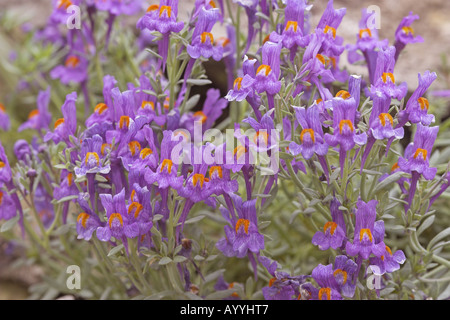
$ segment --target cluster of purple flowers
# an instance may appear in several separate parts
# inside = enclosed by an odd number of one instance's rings
[[[410,174],[411,178],[402,178],[401,188],[407,199],[406,211],[412,206],[419,179],[433,180],[438,170],[429,165],[431,153],[439,128],[432,125],[435,116],[428,113],[429,102],[424,96],[437,74],[427,71],[420,75],[417,88],[398,113],[392,111],[391,104],[406,98],[407,84],[397,84],[394,75],[395,63],[406,44],[424,41],[415,35],[410,24],[419,17],[411,14],[403,19],[395,33],[395,43],[391,47],[387,40],[379,40],[377,30],[367,25],[371,15],[364,11],[355,45],[345,46],[337,31],[346,13],[346,9],[335,9],[331,0],[316,27],[311,29],[308,18],[310,6],[306,0],[283,0],[284,20],[272,31],[269,24],[255,14],[258,7],[268,16],[280,1],[234,1],[246,11],[249,23],[247,47],[237,53],[235,30],[228,28],[229,38],[216,39],[212,32],[215,25],[227,25],[222,1],[197,1],[187,24],[178,20],[179,0],[164,0],[150,6],[135,24],[143,36],[148,35],[160,58],[148,58],[149,66],[135,84],[129,83],[123,91],[112,74],[103,77],[103,98],[91,102],[87,93],[90,60],[100,49],[93,34],[98,10],[106,12],[107,45],[116,16],[141,12],[142,1],[54,1],[54,10],[46,27],[39,34],[41,41],[60,42],[69,49],[65,61],[50,72],[50,77],[64,83],[77,82],[83,90],[87,113],[84,123],[77,121],[77,91],[69,93],[61,107],[62,117],[49,129],[52,116],[49,112],[50,88],[39,93],[36,108],[18,130],[35,129],[42,136],[30,145],[22,139],[16,143],[15,154],[21,163],[30,167],[33,161],[44,161],[38,155],[51,142],[62,145],[68,158],[51,196],[41,183],[37,185],[34,203],[46,226],[50,225],[55,214],[49,200],[71,199],[64,204],[63,221],[68,219],[69,201],[77,204],[76,227],[79,239],[89,240],[95,237],[114,246],[122,243],[129,255],[129,241],[137,241],[139,247],[153,248],[152,229],[156,229],[165,237],[171,232],[167,229],[177,211],[180,219],[174,224],[176,245],[181,245],[186,236],[185,224],[197,203],[202,203],[220,211],[226,224],[215,247],[227,257],[248,258],[257,274],[257,264],[262,265],[273,278],[261,291],[266,299],[314,299],[323,300],[353,298],[362,266],[376,266],[382,275],[396,271],[407,260],[402,250],[394,251],[384,243],[385,231],[383,220],[377,220],[377,199],[357,200],[352,215],[342,212],[339,201],[334,195],[328,206],[332,218],[312,238],[312,243],[322,250],[332,249],[338,253],[332,264],[319,265],[308,275],[292,275],[279,270],[280,265],[262,254],[267,245],[257,222],[264,200],[259,205],[256,187],[267,196],[278,184],[278,172],[265,179],[265,186],[255,186],[259,168],[252,161],[252,152],[275,153],[274,137],[290,143],[286,149],[291,157],[280,160],[280,169],[292,175],[311,166],[314,159],[321,165],[323,181],[330,182],[332,173],[339,169],[341,179],[347,164],[359,160],[350,153],[361,151],[361,174],[377,140],[384,141],[388,155],[392,142],[403,138],[406,123],[413,124],[416,129],[414,137],[392,170]],[[254,139],[249,139],[234,130],[239,145],[205,143],[193,144],[190,137],[195,134],[195,125],[202,124],[202,133],[212,128],[233,101],[240,102],[246,100],[254,113],[242,121],[256,131]],[[189,95],[189,80],[196,66],[209,59],[225,62],[228,74],[228,92],[223,99],[218,89],[208,89],[203,105],[196,111],[184,111]],[[22,207],[14,189],[12,169],[0,144],[0,218],[7,220],[19,214],[23,223]],[[182,49],[187,58],[180,90],[175,93],[165,72],[172,62],[171,39],[182,34],[187,37]],[[72,4],[85,6],[89,15],[81,30],[69,30],[66,39],[55,29],[68,18],[66,8]],[[282,106],[277,94],[291,82],[290,97],[313,101],[311,105],[290,107],[293,118],[278,111]],[[344,50],[349,52],[349,63],[366,62],[369,79],[349,74],[338,65]],[[255,55],[250,53],[257,30],[253,27],[259,18],[260,32],[270,31]],[[360,113],[363,92],[373,104],[367,121]],[[6,131],[10,125],[4,106],[0,105],[0,127]],[[348,83],[348,89],[334,92],[335,82]],[[334,151],[339,155],[339,167],[329,165]],[[286,68],[294,63],[302,64],[295,75]],[[158,79],[163,85],[157,88],[153,79]],[[438,196],[449,186],[444,183]],[[244,188],[240,189],[239,181],[244,180]]]

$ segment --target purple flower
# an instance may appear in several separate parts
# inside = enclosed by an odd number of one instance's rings
[[[0,184],[5,183],[7,183],[11,181],[12,175],[11,168],[7,157],[4,149],[0,141]]]
[[[50,86],[44,91],[40,91],[37,98],[37,109],[31,111],[29,115],[28,120],[19,126],[18,131],[20,132],[26,129],[32,129],[40,131],[41,130],[48,130],[48,127],[51,121],[51,114],[48,110],[49,103],[50,99]]]
[[[323,131],[319,117],[319,108],[316,104],[306,109],[303,107],[294,107],[297,122],[299,123],[302,128],[300,139],[301,144],[299,145],[292,141],[289,146],[289,152],[295,155],[301,153],[305,159],[310,159],[315,153],[319,156],[323,156],[327,154],[328,150],[328,145],[325,143]]]
[[[30,163],[31,158],[33,155],[30,146],[26,140],[20,139],[15,142],[14,147],[14,153],[19,161],[23,161],[25,163]]]
[[[400,265],[404,263],[406,259],[405,255],[402,250],[398,250],[393,253],[389,247],[385,245],[385,253],[380,257],[374,257],[370,258],[370,267],[374,265],[378,267],[378,270],[372,268],[372,271],[381,275],[385,273],[391,273],[396,271],[400,269]]]
[[[191,163],[194,163],[192,173],[187,177],[186,182],[184,187],[179,190],[179,194],[183,197],[186,198],[195,203],[197,202],[204,201],[212,194],[213,190],[209,186],[209,179],[205,178],[206,173],[209,165],[203,163],[197,164],[192,161]],[[193,150],[190,154],[194,155],[198,152],[203,152],[206,146],[200,146],[197,151]],[[194,145],[192,149],[197,149]],[[191,157],[194,158],[195,156]]]
[[[68,173],[66,169],[61,172],[61,181],[59,187],[55,187],[53,193],[53,197],[58,200],[68,196],[74,195],[78,195],[79,191],[75,183],[74,182],[74,178],[73,173],[69,172]]]
[[[191,58],[197,59],[201,56],[207,59],[211,57],[215,60],[218,61],[222,59],[223,51],[223,47],[220,45],[215,45],[214,38],[211,32],[214,25],[220,17],[220,13],[219,9],[214,9],[206,10],[203,6],[200,13],[200,14],[193,33],[192,38],[191,44],[187,45],[187,51]]]
[[[419,123],[419,122],[423,125],[427,126],[434,122],[435,118],[433,114],[428,114],[429,102],[424,96],[425,93],[437,77],[437,74],[433,72],[425,71],[423,75],[419,74],[418,77],[418,86],[409,99],[406,105],[405,110],[400,112],[400,121],[402,126],[408,120],[412,123]]]
[[[411,25],[415,20],[419,19],[419,15],[413,15],[411,11],[408,16],[404,17],[398,27],[395,33],[395,41],[394,45],[396,49],[395,60],[397,61],[401,51],[405,48],[406,44],[411,43],[417,43],[425,41],[421,36],[415,36],[414,31]]]
[[[86,127],[89,128],[97,124],[108,122],[112,122],[115,116],[113,100],[112,89],[116,87],[117,83],[116,79],[110,75],[106,75],[103,79],[103,92],[104,102],[98,103],[95,108],[93,113],[88,117],[85,122]]]
[[[159,5],[150,5],[147,10],[146,14],[138,20],[137,25],[137,29],[147,29],[151,31],[157,31],[164,35],[174,31],[176,33],[181,31],[184,26],[184,22],[177,22],[178,6],[178,0],[161,0]]]
[[[10,120],[8,115],[6,112],[5,106],[1,103],[0,104],[0,129],[7,131],[10,129]]]
[[[357,271],[357,264],[351,259],[344,255],[336,256],[333,268],[333,276],[338,285],[340,289],[341,294],[346,297],[352,298],[354,295],[356,287],[356,283],[353,282],[353,278]]]
[[[176,145],[180,144],[184,137],[182,136],[176,136],[171,130],[167,130],[162,134],[164,135],[163,139],[161,143],[161,151],[159,164],[155,171],[148,169],[145,174],[145,178],[148,184],[152,184],[157,182],[160,189],[164,189],[170,187],[174,189],[178,190],[182,187],[183,181],[183,177],[178,175],[178,165],[174,163],[171,157],[172,155],[172,151]]]
[[[38,185],[34,193],[34,202],[36,211],[43,223],[46,228],[50,226],[55,218],[54,207],[52,203],[53,195],[49,194],[42,184],[38,184]]]
[[[371,81],[371,86],[369,95],[373,96],[380,92],[385,95],[398,100],[402,100],[406,96],[407,90],[407,86],[406,81],[397,86],[395,83],[394,71],[395,61],[394,56],[396,51],[395,47],[391,46],[385,50],[381,49],[378,53],[375,71],[374,72],[374,77]]]
[[[130,150],[132,157],[122,157],[122,162],[124,167],[129,173],[128,179],[131,186],[135,183],[137,183],[141,185],[145,185],[145,172],[147,167],[152,170],[156,170],[159,161],[156,147],[154,141],[154,134],[152,129],[148,125],[143,127],[142,132],[147,143],[147,146],[140,149],[140,151],[138,154],[137,150],[140,145],[137,141],[129,143]],[[135,159],[131,161],[129,160],[135,158]],[[133,157],[133,152],[135,153]]]
[[[163,69],[165,68],[169,46],[169,36],[171,32],[179,33],[183,28],[185,23],[177,21],[178,7],[178,0],[160,0],[160,4],[159,6],[155,4],[149,6],[145,15],[139,19],[136,26],[141,30],[147,29],[151,31],[157,31],[162,34],[162,38],[158,43],[158,50],[162,58]],[[160,66],[155,69],[159,70]]]
[[[368,259],[372,253],[379,257],[383,255],[385,251],[385,245],[383,241],[376,243],[374,236],[376,213],[377,200],[371,200],[367,203],[359,199],[357,203],[356,219],[353,243],[347,241],[346,247],[346,251],[350,256],[354,256],[358,254],[364,259]],[[382,233],[384,234],[384,224]]]
[[[81,83],[87,79],[88,75],[87,71],[89,62],[88,59],[78,52],[74,51],[67,56],[65,60],[64,65],[59,65],[50,71],[50,77],[53,79],[59,79],[62,83],[67,85],[72,82],[77,83]]]
[[[105,148],[107,145],[103,144],[103,139],[99,135],[95,135],[91,138],[84,139],[82,143],[80,155],[81,159],[80,166],[75,168],[75,173],[77,177],[81,177],[87,174],[97,173],[106,174],[110,172],[110,164],[104,164]]]
[[[433,179],[438,169],[436,168],[429,167],[429,161],[432,149],[439,130],[439,126],[433,127],[424,126],[418,122],[416,132],[412,144],[408,145],[408,153],[405,149],[405,154],[409,154],[409,158],[400,157],[398,163],[401,170],[405,172],[416,172],[423,175],[425,179],[429,180]]]
[[[152,207],[151,202],[150,191],[145,187],[141,187],[137,184],[133,184],[133,191],[131,192],[129,204],[127,208],[128,218],[130,224],[137,223],[139,230],[139,236],[144,236],[148,234],[154,223],[151,221],[152,215]]]
[[[393,137],[397,139],[402,139],[404,135],[404,131],[403,127],[395,128],[394,130],[394,124],[393,117],[388,113],[390,105],[390,98],[382,95],[381,97],[375,97],[372,111],[370,119],[370,128],[371,134],[374,138],[378,140],[389,139]]]
[[[333,0],[330,0],[317,26],[316,31],[320,30],[323,36],[323,40],[322,47],[323,53],[328,56],[339,56],[344,51],[344,47],[342,46],[343,38],[336,35],[337,28],[338,28],[346,12],[346,8],[343,8],[335,10],[333,6]]]
[[[51,23],[58,24],[66,24],[71,15],[70,10],[68,13],[67,9],[72,5],[76,5],[79,6],[81,1],[79,0],[53,0],[52,2],[52,6],[53,10],[50,16],[49,20]]]
[[[90,207],[88,203],[87,198],[89,197],[87,193],[80,193],[78,199],[78,203],[83,211],[77,216],[77,220],[76,227],[77,227],[78,239],[83,239],[87,241],[91,239],[93,232],[97,230],[97,228],[105,226],[98,217]]]
[[[10,195],[9,196],[8,192],[5,187],[3,187],[1,181],[0,184],[0,219],[8,220],[16,216],[17,214],[17,209],[14,201]],[[0,167],[0,171],[1,173],[1,169]],[[2,163],[1,160],[0,163]]]
[[[285,19],[284,28],[280,35],[276,32],[272,32],[270,35],[270,41],[275,42],[281,42],[284,48],[292,49],[295,54],[299,45],[301,47],[306,47],[308,38],[304,34],[304,16],[307,5],[305,0],[288,0],[286,4],[285,11]],[[291,55],[291,61],[296,54]]]
[[[128,214],[125,201],[125,191],[123,188],[122,191],[114,196],[107,194],[100,194],[100,197],[102,204],[106,211],[106,218],[107,216],[106,226],[97,228],[97,236],[100,241],[108,241],[113,237],[118,240],[126,242],[126,238],[134,238],[138,236],[140,232],[139,224],[131,219]]]
[[[318,246],[320,250],[326,250],[331,247],[331,248],[336,249],[340,248],[343,244],[346,237],[346,228],[344,218],[342,213],[339,209],[340,203],[335,197],[330,204],[330,209],[333,221],[329,221],[324,225],[323,232],[319,231],[313,236],[312,241],[313,244]]]
[[[225,281],[223,275],[221,275],[217,280],[216,284],[215,284],[214,288],[216,291],[220,291],[233,289],[236,285],[236,282],[228,283]],[[233,292],[229,297],[222,299],[225,300],[241,300],[237,292]]]
[[[408,153],[408,158],[399,157],[398,164],[401,170],[412,174],[408,200],[408,204],[404,210],[408,210],[412,203],[415,193],[418,181],[421,175],[427,180],[431,180],[436,176],[437,168],[428,166],[431,152],[439,130],[439,126],[433,127],[424,126],[420,123],[417,123],[417,130],[414,137],[414,141],[408,145],[405,151],[405,157]]]
[[[242,258],[250,252],[257,253],[264,249],[264,236],[259,233],[257,225],[257,220],[255,204],[256,204],[256,199],[248,201],[243,201],[239,196],[231,195],[239,218],[237,218],[234,214],[225,209],[222,209],[222,214],[229,224],[225,226],[225,237],[217,242],[216,247],[226,256],[230,257],[235,256],[239,258]]]
[[[259,261],[267,270],[272,277],[269,282],[268,286],[262,288],[263,297],[267,300],[289,300],[298,299],[299,293],[299,287],[304,283],[306,278],[310,278],[307,275],[293,276],[285,272],[277,270],[279,266],[277,262],[263,256],[259,256]]]
[[[309,291],[313,291],[310,292],[312,300],[342,300],[342,297],[339,291],[339,286],[335,278],[332,264],[326,265],[319,264],[318,266],[314,268],[311,274],[312,277],[316,282],[319,285],[320,289],[317,289],[311,286]]]
[[[357,106],[354,97],[344,97],[334,98],[332,102],[333,108],[333,127],[334,131],[333,134],[325,133],[324,139],[327,144],[333,147],[339,146],[340,157],[341,175],[342,176],[347,151],[352,149],[356,144],[363,145],[367,142],[367,136],[365,132],[358,134],[356,132],[355,123],[355,119]]]
[[[61,108],[63,116],[63,118],[58,119],[55,123],[54,128],[54,132],[48,132],[44,137],[45,142],[52,140],[57,144],[61,141],[65,141],[66,143],[70,144],[69,136],[75,136],[77,128],[76,105],[77,95],[76,91],[66,96],[66,100]]]
[[[335,81],[333,74],[327,67],[327,60],[323,55],[319,53],[322,48],[324,37],[322,30],[317,29],[314,33],[311,34],[309,43],[303,55],[302,63],[302,67],[297,77],[316,86],[322,99],[325,100],[329,100],[332,96],[328,89],[324,87],[323,83],[327,83]],[[305,90],[305,86],[300,84],[297,87],[293,95],[295,96]]]
[[[376,49],[381,48],[384,50],[386,50],[389,44],[388,38],[380,41],[378,35],[378,31],[375,27],[375,24],[369,24],[369,21],[373,21],[376,17],[376,11],[370,11],[367,9],[362,9],[362,17],[359,24],[360,31],[357,35],[357,41],[355,45],[347,45],[348,55],[348,60],[352,64],[365,59],[367,64],[369,68],[369,76],[372,80],[371,74],[372,76],[373,68],[376,61],[372,61],[377,57]],[[358,50],[362,52],[363,56],[358,52]]]
[[[274,108],[273,96],[281,90],[281,83],[279,79],[281,71],[280,69],[280,65],[281,43],[276,43],[268,41],[262,46],[262,63],[256,71],[256,74],[254,78],[247,74],[244,77],[241,84],[243,88],[253,88],[256,92],[260,94],[264,92],[268,93],[269,106],[269,110]]]
[[[206,95],[206,99],[203,106],[202,110],[194,112],[186,113],[181,117],[180,122],[180,127],[185,127],[190,133],[192,137],[194,134],[194,126],[195,122],[201,122],[202,133],[211,128],[212,128],[216,120],[221,116],[223,111],[228,105],[228,100],[221,98],[221,94],[219,89],[212,88],[207,91]]]
[[[251,78],[255,78],[256,74],[255,67],[254,65],[257,63],[257,59],[250,59],[245,55],[243,63],[243,76],[238,77],[234,80],[232,89],[228,93],[225,97],[229,101],[240,101],[244,100],[248,96],[253,97],[253,92],[250,87],[243,88],[242,83],[243,77],[248,74]],[[253,103],[252,106],[253,108]]]

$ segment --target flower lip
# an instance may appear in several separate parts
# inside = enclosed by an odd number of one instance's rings
[[[349,92],[344,90],[340,90],[340,91],[336,93],[336,97],[339,97],[345,100],[350,98],[351,96]]]
[[[141,159],[145,159],[146,158],[154,152],[149,148],[145,148],[141,150],[140,155]]]
[[[347,281],[348,276],[347,272],[341,269],[336,269],[333,274],[334,277],[338,276],[336,275],[341,275],[343,278],[343,283],[344,285]]]
[[[218,43],[222,45],[222,47],[225,47],[232,42],[229,41],[231,40],[225,37],[221,37],[217,39],[216,43]]]
[[[387,83],[387,78],[389,77],[392,83],[395,83],[395,79],[393,73],[385,73],[385,71],[382,75],[382,79],[384,83]]]
[[[194,113],[193,116],[197,118],[200,118],[201,123],[203,124],[207,121],[207,117],[205,113],[202,111],[198,111]]]
[[[111,144],[105,143],[103,145],[102,143],[101,149],[101,153],[104,157],[105,153],[105,149],[107,148],[111,149],[112,145],[111,147]]]
[[[289,30],[291,28],[295,31],[293,32],[297,32],[298,26],[298,22],[296,21],[287,21],[285,29],[285,31]]]
[[[403,28],[402,26],[402,31],[407,35],[414,35],[414,31],[412,27],[408,26],[404,26]]]
[[[387,246],[385,246],[385,248],[389,255],[392,256],[393,255],[391,249]]]
[[[391,168],[391,172],[392,172],[400,168],[398,162],[396,162]]]
[[[87,165],[91,157],[95,157],[94,158],[96,161],[98,167],[100,164],[100,160],[98,154],[95,152],[87,152],[85,159],[85,164]]]
[[[143,208],[143,207],[144,206],[137,202],[132,202],[128,209],[128,214],[129,214],[134,211],[134,218],[138,218],[139,215]]]
[[[68,183],[69,188],[71,185],[72,187],[73,181],[73,173],[68,173],[67,177]]]
[[[316,57],[323,65],[326,65],[326,61],[325,57],[321,54],[317,54]]]
[[[271,71],[271,67],[269,65],[265,65],[263,64],[261,65],[257,68],[257,72],[255,73],[259,74],[262,70],[264,70],[266,78],[270,73]]]
[[[144,101],[146,100],[142,101],[141,106],[142,109],[144,109],[148,106],[150,106],[152,110],[155,110],[155,106],[154,102],[150,101]]]
[[[61,119],[56,120],[54,124],[54,129],[55,129],[66,121],[65,120],[64,118],[59,118]]]
[[[234,150],[233,154],[236,155],[236,159],[239,159],[243,154],[247,152],[247,150],[244,146],[240,145],[238,146],[234,149]]]
[[[243,78],[241,77],[239,77],[235,79],[233,84],[233,88],[236,88],[237,85],[237,90],[240,90],[242,85],[242,82]]]
[[[324,30],[324,33],[327,34],[331,31],[334,39],[336,38],[336,29],[332,27],[327,25]]]
[[[427,157],[427,151],[426,149],[418,148],[417,149],[414,154],[413,158],[416,159],[420,154],[425,162],[426,159]]]
[[[344,126],[348,126],[350,129],[352,133],[354,130],[354,128],[352,122],[349,120],[344,119],[339,122],[339,132],[341,135],[344,127]]]
[[[0,105],[0,110],[1,112],[5,112],[6,111],[5,107],[1,102]]]
[[[152,4],[154,5],[150,5],[147,9],[146,12],[148,12],[155,11],[159,9],[159,5],[155,4]]]
[[[76,56],[72,56],[74,55],[67,57],[67,59],[65,61],[65,66],[67,67],[74,68],[80,63],[80,59]]]
[[[218,176],[221,180],[223,177],[223,172],[221,167],[219,166],[211,166],[209,173],[210,178],[213,177],[213,176],[216,172]]]
[[[6,164],[2,161],[0,159],[0,169],[6,166]]]
[[[122,129],[123,129],[124,125],[126,125],[126,128],[129,128],[130,121],[130,117],[128,116],[121,116],[120,119],[119,124],[119,128]]]
[[[388,113],[382,113],[379,115],[379,119],[383,127],[386,126],[386,118],[388,119],[392,127],[393,125],[393,120],[392,116]]]
[[[366,34],[370,37],[372,37],[372,33],[370,29],[368,28],[364,29],[360,29],[359,34],[359,38],[362,39],[364,34]]]
[[[330,230],[330,235],[333,235],[337,227],[337,223],[329,221],[325,224],[323,229],[325,233],[328,230]]]
[[[258,144],[260,137],[262,137],[264,142],[266,146],[268,145],[269,135],[265,130],[258,130],[255,134],[253,138],[254,143],[257,144]]]
[[[166,166],[167,168],[167,170],[170,175],[172,168],[173,164],[172,160],[168,159],[164,159],[161,165],[160,173],[161,172],[163,171]]]
[[[214,42],[214,38],[212,34],[213,33],[207,32],[203,32],[201,35],[201,43],[205,43],[206,42],[206,38],[208,37],[210,41],[211,46]]]
[[[127,145],[129,145],[129,149],[132,155],[133,156],[134,156],[141,151],[141,146],[139,142],[137,141],[132,141]]]
[[[171,6],[168,6],[164,5],[166,6],[161,6],[160,9],[159,13],[159,17],[161,17],[164,12],[166,12],[168,18],[172,17],[171,16],[172,10]]]
[[[428,99],[427,99],[423,97],[419,97],[421,98],[417,98],[419,99],[417,100],[419,104],[421,109],[424,110],[426,108],[427,111],[429,108],[429,103]]]
[[[308,129],[303,129],[300,135],[300,139],[303,144],[304,136],[305,134],[309,134],[313,143],[315,142],[315,139],[314,130],[310,128],[306,128]]]
[[[30,119],[38,115],[39,115],[39,111],[36,109],[34,110],[33,110],[29,113],[28,118],[29,119]]]
[[[203,185],[205,181],[205,178],[203,174],[196,173],[198,174],[194,174],[193,176],[192,183],[195,188],[200,181],[200,188],[203,188]]]
[[[84,213],[80,213],[77,218],[77,222],[80,222],[81,220],[81,226],[82,224],[83,228],[86,228],[87,221],[90,217],[89,214],[82,212]]]
[[[70,5],[71,7],[72,3],[70,0],[59,0],[57,3],[57,8],[59,9],[63,7],[67,10]]]
[[[118,219],[121,225],[123,226],[123,219],[121,214],[119,213],[113,213],[109,218],[108,222],[109,224],[110,229],[112,226],[112,222],[116,219]]]
[[[97,104],[94,110],[96,112],[100,115],[109,108],[107,106],[105,103],[100,103],[98,104]]]
[[[239,219],[236,224],[235,228],[236,232],[236,234],[243,225],[244,229],[244,230],[246,234],[248,234],[249,224],[250,226],[250,221],[247,219]]]
[[[371,243],[373,240],[372,234],[370,229],[366,228],[362,228],[360,231],[359,241],[361,242],[366,234],[369,239]]]
[[[319,291],[318,296],[319,300],[323,300],[323,296],[326,295],[326,300],[331,300],[331,288],[327,287],[328,288],[321,288]]]

